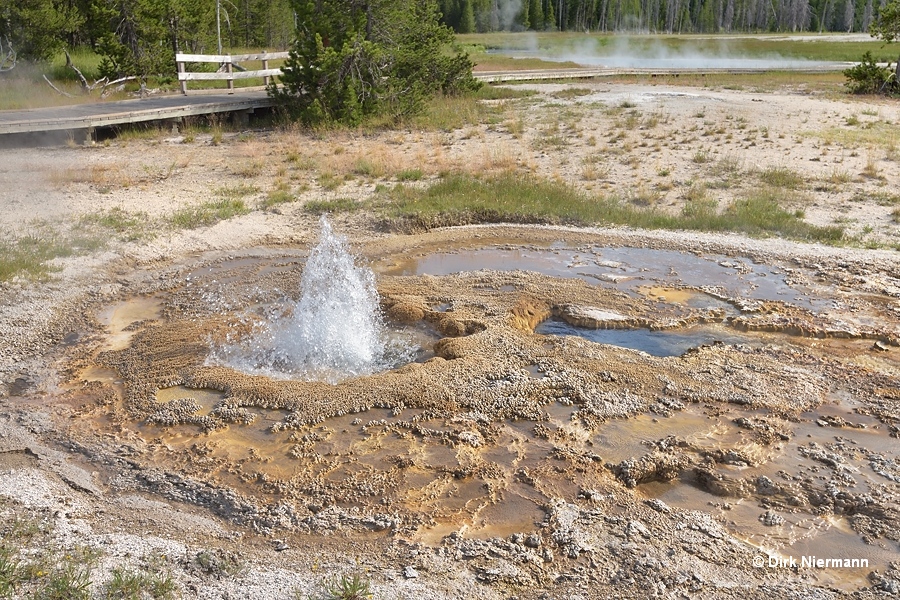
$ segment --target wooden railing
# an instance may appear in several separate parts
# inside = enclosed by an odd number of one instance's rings
[[[281,68],[269,68],[268,64],[269,60],[282,60],[288,58],[289,52],[265,52],[256,54],[226,55],[176,54],[178,76],[181,86],[182,93],[186,95],[188,81],[226,80],[229,93],[234,93],[234,80],[258,78],[263,77],[265,85],[268,85],[272,76],[278,76],[282,74]],[[199,63],[217,63],[221,65],[217,72],[189,72],[185,70],[186,63]],[[247,70],[241,67],[239,62],[262,61],[262,69],[254,70]]]

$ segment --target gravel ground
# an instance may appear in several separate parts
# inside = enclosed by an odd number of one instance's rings
[[[847,469],[869,464],[846,444],[810,446],[792,481],[714,478],[709,462],[727,463],[727,444],[711,449],[691,439],[620,461],[599,460],[585,443],[603,422],[661,411],[707,419],[750,418],[759,452],[778,454],[778,433],[791,432],[837,388],[859,402],[854,419],[870,419],[886,436],[897,431],[900,272],[896,261],[897,226],[878,199],[900,186],[888,146],[842,139],[837,131],[871,131],[900,119],[895,103],[870,106],[787,90],[771,92],[577,84],[588,92],[554,98],[565,86],[539,85],[540,101],[575,113],[556,126],[526,107],[521,134],[514,106],[500,126],[472,126],[449,133],[397,132],[369,136],[342,134],[312,138],[278,131],[231,135],[218,147],[204,136],[122,141],[99,147],[1,152],[0,220],[6,239],[28,232],[70,234],[81,218],[113,209],[140,212],[157,234],[113,240],[104,249],[58,260],[46,281],[12,280],[0,290],[0,510],[5,538],[25,561],[60,564],[84,546],[99,549],[92,572],[92,597],[104,597],[116,567],[170,576],[180,598],[283,598],[321,594],[341,574],[362,573],[376,597],[399,598],[889,597],[900,592],[900,565],[889,560],[873,574],[753,567],[764,548],[740,535],[723,505],[736,502],[760,513],[764,532],[803,515],[851,521],[853,538],[877,555],[897,556],[897,456],[868,446],[879,485],[863,498],[845,478]],[[367,196],[381,180],[358,176],[327,190],[321,174],[350,172],[360,156],[379,161],[388,181],[403,165],[418,164],[427,178],[444,169],[493,170],[526,169],[599,192],[627,182],[661,191],[658,202],[678,211],[690,180],[713,178],[706,166],[739,156],[742,182],[720,192],[722,203],[754,184],[753,168],[788,166],[802,173],[805,217],[816,224],[842,223],[883,249],[839,248],[726,234],[542,227],[471,226],[409,236],[384,233],[371,213],[334,216],[335,228],[349,237],[356,252],[377,264],[468,246],[542,247],[564,239],[567,247],[622,246],[713,254],[794,271],[796,284],[829,287],[833,306],[818,316],[778,304],[743,312],[741,326],[753,332],[806,331],[803,350],[711,348],[682,359],[657,359],[574,340],[547,349],[533,342],[529,329],[546,314],[575,318],[563,306],[615,309],[636,323],[660,325],[666,316],[645,300],[599,294],[578,283],[538,275],[485,273],[461,277],[378,277],[385,310],[430,322],[444,339],[431,363],[353,386],[294,390],[284,435],[314,434],[321,405],[349,429],[354,408],[400,410],[384,427],[385,439],[400,439],[410,414],[430,410],[446,430],[430,448],[455,450],[454,462],[438,479],[444,487],[408,500],[414,477],[394,488],[388,477],[406,477],[417,468],[438,469],[440,460],[406,447],[413,463],[357,480],[329,483],[311,471],[282,486],[277,462],[229,454],[195,432],[180,441],[139,425],[149,411],[135,390],[163,387],[157,379],[212,382],[221,389],[243,386],[239,377],[198,364],[181,348],[219,316],[197,291],[208,284],[242,297],[253,283],[292,282],[296,271],[278,280],[241,265],[302,261],[317,232],[316,219],[302,209],[310,199]],[[179,208],[209,200],[221,186],[256,186],[248,200],[263,199],[278,180],[289,182],[299,200],[192,230],[170,230],[160,221]],[[455,514],[449,503],[467,479],[486,489],[492,507],[526,487],[535,493],[544,521],[531,529],[475,534],[490,519],[468,505]],[[547,438],[523,436],[507,425],[546,408],[549,395],[579,388],[583,395],[572,400],[580,415],[569,430],[549,417]],[[162,298],[159,316],[123,324],[133,329],[132,348],[109,350],[108,309],[147,295]],[[719,506],[680,506],[653,499],[645,485],[689,474],[696,489],[729,489]],[[525,447],[557,447],[558,471],[539,461],[522,472],[485,453]],[[606,152],[607,174],[586,177],[583,159],[607,147],[602,138],[612,129],[625,131],[624,154]],[[116,366],[129,391],[118,406],[113,380],[89,382],[80,369],[97,365]],[[326,439],[312,442],[308,461],[348,459],[349,450],[322,450],[341,431],[327,423]],[[250,382],[255,398],[232,406],[260,412],[282,392]],[[184,283],[207,267],[226,264],[238,278],[231,283],[204,274],[193,288]],[[161,361],[143,369],[139,350],[170,351],[181,370]],[[657,115],[658,125],[630,130],[623,102],[639,110],[638,121]],[[819,347],[814,335],[852,332],[857,339]],[[541,355],[544,379],[513,375]],[[431,310],[443,297],[459,302],[450,321]],[[11,522],[37,523],[40,534],[14,534]],[[503,381],[519,386],[522,402],[493,388]],[[546,143],[552,127],[562,127],[565,148]],[[38,579],[15,592],[26,598],[47,579]],[[518,291],[485,293],[483,286]]]

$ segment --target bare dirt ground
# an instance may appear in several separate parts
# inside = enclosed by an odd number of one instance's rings
[[[119,567],[149,576],[167,575],[182,598],[281,598],[321,594],[332,576],[356,572],[371,582],[376,598],[883,597],[900,592],[897,434],[900,426],[900,273],[897,269],[900,106],[810,94],[799,86],[775,91],[582,83],[533,85],[537,96],[495,102],[484,122],[449,131],[308,134],[274,131],[215,134],[189,132],[79,147],[0,152],[0,218],[4,238],[101,233],[109,238],[103,248],[58,260],[47,281],[13,280],[0,287],[0,534],[18,562],[44,567],[15,593],[27,597],[89,548],[93,597],[105,597]],[[408,179],[421,186],[445,173],[498,173],[523,171],[676,213],[690,200],[712,200],[721,208],[761,187],[778,191],[813,225],[844,225],[853,241],[842,248],[724,234],[540,227],[469,227],[412,235],[387,234],[370,211],[342,213],[331,220],[377,271],[382,304],[389,319],[432,332],[431,359],[336,386],[254,377],[208,361],[207,340],[221,340],[246,325],[244,308],[296,296],[300,266],[319,229],[310,201],[367,199],[381,186]],[[533,329],[546,319],[589,327],[635,327],[690,332],[708,326],[727,343],[701,346],[681,356],[655,356],[568,337],[536,335]],[[241,198],[251,211],[210,226],[186,229],[171,225],[175,212],[220,198]],[[415,274],[416,266],[439,252],[458,260],[487,247],[461,274]],[[808,555],[868,559],[870,567],[824,568],[770,563]],[[522,271],[478,270],[489,261],[508,261]],[[555,266],[538,273],[527,262],[552,256]]]

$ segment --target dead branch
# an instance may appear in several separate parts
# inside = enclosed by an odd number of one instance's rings
[[[62,95],[71,98],[75,96],[66,92],[58,88],[49,80],[45,74],[43,76],[44,79],[53,90]]]
[[[128,81],[135,80],[139,78],[136,76],[127,76],[111,81],[107,82],[102,85],[101,89],[104,89],[108,87]]]
[[[102,89],[100,96],[102,98],[106,98],[109,94],[124,91],[125,86],[124,82],[131,80],[139,79],[135,76],[127,76],[104,84],[101,89]],[[114,89],[110,90],[110,87],[115,85],[118,84]]]
[[[16,66],[17,60],[17,54],[8,37],[5,37],[6,45],[4,50],[4,44],[2,39],[0,39],[0,73],[10,71]]]
[[[108,87],[128,81],[137,79],[137,76],[128,76],[109,81],[108,77],[103,77],[97,80],[93,84],[89,84],[82,72],[75,66],[67,50],[64,50],[66,61],[66,66],[74,70],[80,80],[82,89],[84,92],[89,94],[99,88],[104,94]],[[51,83],[50,85],[59,92],[63,93]]]
[[[74,70],[78,76],[81,82],[82,88],[87,91],[90,91],[91,89],[86,79],[80,70],[76,67],[72,61],[70,56],[67,50],[63,50],[66,58],[66,66]]]

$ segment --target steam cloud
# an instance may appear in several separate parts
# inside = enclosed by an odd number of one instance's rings
[[[517,29],[516,19],[521,12],[523,8],[522,0],[494,0],[491,7],[490,18],[490,23],[493,30],[501,30],[505,31]]]
[[[538,47],[537,37],[532,35],[527,38],[523,48],[503,52],[513,56],[526,56],[554,62],[573,62],[586,67],[680,69],[755,69],[794,68],[824,66],[828,63],[798,59],[788,59],[776,54],[761,56],[748,56],[735,53],[728,47],[727,40],[719,40],[717,51],[711,52],[709,46],[687,45],[676,50],[659,41],[643,38],[637,42],[626,36],[615,36],[609,45],[602,47],[596,38],[586,37],[561,49],[542,49]]]

